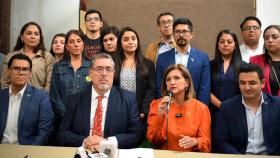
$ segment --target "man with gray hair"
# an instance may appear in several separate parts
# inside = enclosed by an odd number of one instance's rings
[[[58,142],[64,146],[79,146],[83,145],[86,149],[93,151],[99,149],[100,142],[106,139],[117,142],[119,148],[134,148],[138,146],[144,135],[143,126],[141,122],[134,94],[118,87],[113,86],[113,81],[115,70],[114,61],[110,55],[103,53],[99,53],[92,58],[89,72],[89,76],[92,81],[92,85],[86,91],[69,96],[67,104],[66,112],[61,124],[58,136]]]

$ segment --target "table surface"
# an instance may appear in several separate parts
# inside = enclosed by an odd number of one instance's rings
[[[0,157],[3,158],[73,158],[77,148],[69,147],[61,147],[39,146],[30,146],[18,145],[0,144]],[[262,156],[256,155],[242,155],[220,154],[204,153],[188,152],[181,152],[162,150],[154,150],[154,158],[273,158],[277,157],[280,158],[280,156],[266,156],[260,155]]]

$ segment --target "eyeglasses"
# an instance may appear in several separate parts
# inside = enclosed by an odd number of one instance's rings
[[[26,74],[30,72],[30,68],[22,67],[13,67],[9,69],[13,70],[11,71],[18,74],[20,73],[25,74]]]
[[[242,30],[245,31],[255,30],[259,30],[261,28],[257,26],[245,26],[245,28],[244,26]]]
[[[165,25],[169,26],[173,24],[173,21],[172,20],[168,20],[166,21],[160,21],[160,26],[167,26]]]
[[[87,22],[94,21],[92,22],[100,21],[100,18],[98,17],[88,17],[87,19],[86,17],[86,22]]]
[[[105,69],[105,72],[112,73],[110,72],[114,72],[114,68],[110,67],[106,67],[96,66],[98,67],[90,68],[93,70],[97,72],[97,73],[101,73],[104,72]]]
[[[175,30],[175,34],[178,36],[180,36],[182,33],[183,36],[189,34],[191,32],[187,30]]]

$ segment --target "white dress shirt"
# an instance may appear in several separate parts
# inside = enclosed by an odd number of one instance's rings
[[[25,85],[23,89],[17,94],[16,95],[12,94],[11,85],[9,88],[9,100],[7,120],[5,129],[3,134],[3,138],[1,143],[6,144],[18,144],[18,120],[21,103],[22,98],[27,85]]]
[[[159,55],[167,51],[168,51],[173,48],[169,43],[168,43],[161,42],[159,45],[157,56],[158,58],[158,54]]]
[[[259,44],[257,48],[253,50],[249,47],[243,43],[244,44],[240,45],[240,50],[242,58],[242,60],[248,63],[249,63],[250,57],[252,57],[258,55],[263,54],[264,50],[263,52],[263,46],[262,46]]]
[[[185,66],[186,67],[187,67],[189,55],[190,53],[191,47],[189,44],[189,47],[187,51],[187,52],[182,53],[178,52],[176,48],[175,49],[175,63],[177,64],[181,64]]]
[[[246,154],[265,154],[266,152],[266,148],[264,144],[263,130],[262,117],[262,105],[266,106],[266,101],[265,103],[262,95],[261,98],[261,102],[255,114],[252,110],[245,102],[243,96],[242,97],[242,102],[245,107],[246,111],[247,124],[248,130],[248,142],[246,152]]]
[[[92,86],[91,106],[90,121],[90,131],[89,135],[91,135],[93,126],[94,124],[94,118],[96,110],[98,104],[98,100],[97,98],[99,95]],[[104,137],[104,129],[105,125],[106,113],[108,105],[110,90],[103,95],[102,104],[102,133],[102,137]],[[118,142],[115,136],[111,136],[113,137],[108,137],[108,140],[111,141],[116,142],[114,143],[118,144]]]

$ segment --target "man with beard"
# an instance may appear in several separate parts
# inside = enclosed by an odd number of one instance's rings
[[[160,86],[162,81],[162,77],[165,70],[169,65],[174,64],[183,64],[190,72],[194,83],[194,87],[197,99],[206,104],[207,105],[209,104],[210,96],[210,67],[208,55],[204,52],[190,46],[190,42],[193,37],[193,27],[192,23],[189,19],[185,18],[179,18],[174,22],[173,27],[173,35],[176,42],[176,47],[164,53],[159,55],[156,66],[156,72],[157,98],[161,96],[160,90]]]
[[[90,9],[92,10],[87,11],[84,18],[85,22],[86,29],[85,48],[87,57],[90,59],[97,53],[100,52],[101,49],[100,36],[101,29],[103,25],[102,18],[102,16],[100,12],[94,9]]]
[[[114,61],[110,55],[103,53],[97,53],[92,59],[89,74],[90,79],[91,77],[92,85],[85,91],[68,97],[65,115],[62,121],[58,135],[58,142],[64,146],[82,146],[92,151],[99,150],[100,141],[106,141],[106,139],[116,142],[119,148],[134,148],[138,146],[144,136],[143,126],[141,122],[134,94],[118,87],[112,86],[115,70]]]
[[[172,33],[173,31],[172,26],[173,28],[173,23],[175,19],[173,14],[169,12],[163,12],[162,14],[161,12],[157,18],[157,26],[161,36],[159,37],[154,41],[148,45],[145,56],[149,59],[156,63],[156,62],[158,55],[163,53],[175,47],[176,44],[173,38],[173,34]]]
[[[241,33],[243,39],[243,43],[244,44],[240,45],[240,49],[242,57],[242,60],[248,63],[249,63],[250,57],[258,55],[263,54],[263,47],[259,42],[259,41],[261,34],[261,22],[257,17],[251,16],[247,16],[240,25]]]

